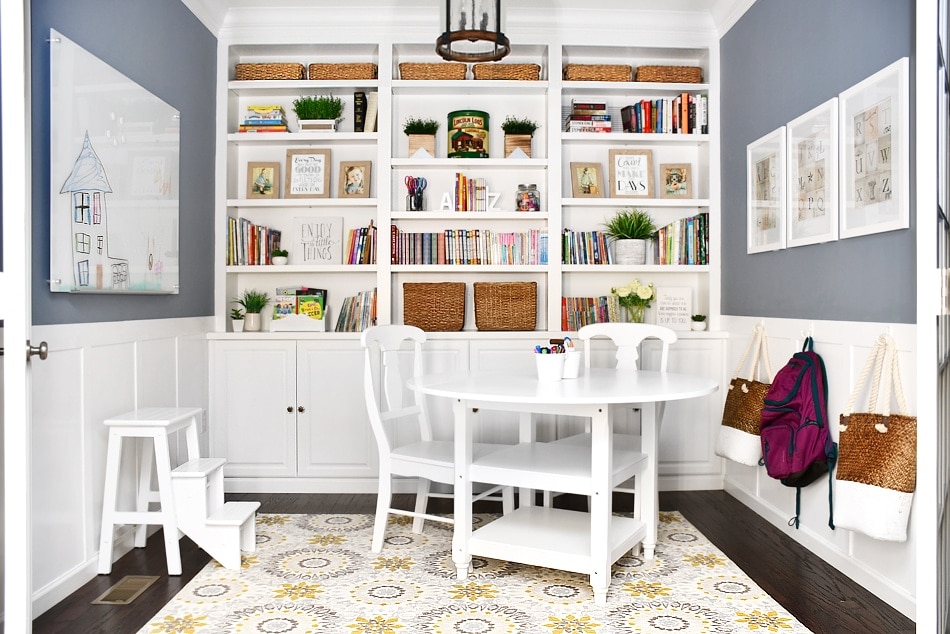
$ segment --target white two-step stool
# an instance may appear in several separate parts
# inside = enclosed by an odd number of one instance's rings
[[[104,421],[109,431],[98,569],[99,574],[110,574],[112,567],[115,526],[125,524],[136,525],[134,546],[145,547],[147,525],[162,525],[169,575],[180,575],[182,571],[178,541],[182,531],[226,567],[235,568],[240,567],[240,549],[254,550],[254,518],[259,502],[224,502],[223,481],[223,459],[200,459],[198,426],[203,410],[199,408],[165,408],[155,407],[135,410]],[[136,461],[138,465],[135,511],[119,511],[117,503],[122,446],[125,437],[136,440]],[[188,461],[173,472],[170,465],[169,435],[180,431],[185,431]],[[189,480],[192,485],[181,487],[181,499],[177,500],[173,479]],[[151,490],[153,454],[158,490]],[[196,482],[206,494],[199,499],[191,492]],[[148,510],[151,502],[160,503],[160,510]],[[210,530],[201,530],[200,525],[217,527]],[[203,514],[201,523],[197,521],[198,513]],[[149,438],[154,452],[149,451]]]

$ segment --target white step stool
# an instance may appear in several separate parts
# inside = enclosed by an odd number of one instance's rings
[[[169,575],[181,575],[182,571],[178,541],[180,537],[172,488],[168,434],[185,430],[189,461],[199,459],[198,424],[203,412],[202,408],[167,408],[156,407],[135,410],[104,421],[109,430],[98,568],[98,574],[109,574],[112,568],[114,533],[115,525],[136,524],[135,547],[145,547],[147,525],[159,524],[163,526],[168,571]],[[136,439],[136,456],[139,467],[135,511],[120,511],[116,508],[122,445],[124,437]],[[152,462],[147,440],[152,439],[155,460],[158,490],[151,490]],[[149,512],[149,502],[160,502],[161,510]]]
[[[256,547],[255,512],[261,506],[258,501],[224,502],[224,488],[223,467],[226,462],[224,458],[203,458],[187,462],[173,470],[171,475],[179,529],[223,566],[233,570],[241,569],[241,551],[253,552]]]

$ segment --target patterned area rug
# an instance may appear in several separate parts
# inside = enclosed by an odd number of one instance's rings
[[[242,571],[229,571],[212,561],[144,627],[138,634],[294,633],[405,634],[545,633],[550,634],[776,632],[808,632],[677,512],[661,513],[656,557],[651,563],[629,554],[615,563],[606,606],[595,606],[586,575],[474,557],[473,571],[465,582],[457,581],[451,555],[451,526],[427,521],[423,535],[411,533],[409,517],[392,517],[382,554],[370,553],[373,515],[257,515],[257,552],[243,555]],[[491,522],[493,515],[475,515],[475,523]]]

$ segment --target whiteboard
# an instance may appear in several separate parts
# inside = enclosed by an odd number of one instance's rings
[[[50,292],[76,292],[138,294],[177,293],[179,288],[179,112],[60,33],[50,29],[50,273]]]

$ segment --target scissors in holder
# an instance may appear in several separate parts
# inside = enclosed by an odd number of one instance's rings
[[[424,191],[427,186],[427,180],[423,177],[406,176],[404,180],[409,194],[411,195],[415,195]]]

